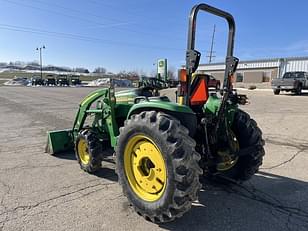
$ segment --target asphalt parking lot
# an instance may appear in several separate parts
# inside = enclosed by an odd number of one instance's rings
[[[79,101],[94,88],[52,88],[0,87],[0,230],[139,230],[295,230],[308,230],[308,93],[298,96],[287,94],[276,96],[270,91],[242,91],[249,96],[251,104],[243,107],[256,120],[263,131],[266,153],[263,166],[258,174],[251,180],[242,185],[225,186],[221,185],[211,185],[205,182],[198,201],[194,203],[193,208],[181,218],[172,223],[157,225],[146,221],[135,213],[128,204],[118,184],[112,161],[104,162],[101,171],[96,175],[89,175],[81,170],[73,155],[54,157],[44,153],[46,130],[71,128]],[[171,90],[162,93],[169,95]]]

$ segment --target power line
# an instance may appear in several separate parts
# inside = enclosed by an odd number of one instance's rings
[[[174,38],[174,34],[173,36],[168,38],[164,35],[162,36],[156,33],[152,33],[141,31],[123,28],[117,28],[114,26],[124,25],[129,23],[125,22],[121,22],[124,24],[119,23],[117,24],[108,24],[102,23],[84,18],[72,15],[67,14],[57,11],[43,8],[14,1],[10,0],[1,0],[3,1],[17,5],[41,11],[44,11],[49,13],[56,14],[71,18],[90,23],[90,24],[94,24],[98,25],[103,28],[110,27],[111,27],[116,30],[131,32],[133,33],[146,35],[150,37],[156,36],[154,37],[156,37],[169,39],[181,41],[185,41],[185,38]],[[60,6],[63,8],[67,10],[71,10],[71,8],[64,7]],[[44,5],[45,4],[47,3],[45,1],[44,3],[41,1]],[[108,19],[107,20],[111,21],[114,19]],[[49,3],[48,3],[47,4],[49,5],[53,5]],[[61,6],[58,4],[54,4],[55,5]],[[79,12],[83,12],[78,10],[77,10]],[[122,21],[117,21],[120,22]]]
[[[52,6],[57,6],[55,7],[60,8],[69,11],[73,11],[79,13],[86,14],[88,16],[92,16],[96,18],[102,19],[115,22],[123,22],[119,20],[111,18],[107,18],[101,15],[93,14],[93,12],[88,11],[80,10],[73,8],[63,7],[65,6],[52,2],[52,3],[40,0],[31,0],[37,2],[41,4]]]
[[[23,6],[24,7],[46,12],[63,16],[70,18],[77,19],[77,20],[87,22],[93,24],[97,24],[101,26],[106,26],[110,24],[106,24],[84,18],[73,15],[66,14],[58,11],[47,9],[31,5],[25,4],[23,3],[10,0],[1,0],[15,5]],[[69,9],[68,7],[67,9]]]
[[[88,0],[88,2],[93,3],[95,3],[95,5],[107,7],[113,9],[115,9],[118,13],[119,7],[112,5],[104,3],[106,2],[92,0]],[[130,9],[125,8],[125,13],[132,16],[139,16],[143,18],[149,19],[149,15],[147,13],[146,15],[140,14],[135,12],[137,11],[133,11],[129,8]],[[156,22],[157,18],[152,18],[152,20],[145,20],[147,21],[151,21],[155,20]],[[167,19],[170,20],[170,18]],[[173,19],[172,21],[174,21]]]
[[[183,51],[183,49],[173,48],[169,47],[151,46],[146,46],[138,44],[119,41],[110,40],[93,37],[86,36],[82,35],[68,33],[52,31],[44,30],[35,28],[18,26],[6,24],[0,24],[0,29],[12,31],[28,33],[33,34],[46,35],[44,36],[59,38],[63,38],[82,41],[99,43],[110,44],[118,45],[128,47],[134,47],[146,49],[159,49],[166,50]]]

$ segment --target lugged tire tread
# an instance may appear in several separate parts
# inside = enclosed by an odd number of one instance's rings
[[[128,197],[130,202],[138,214],[156,223],[160,223],[172,221],[176,218],[181,216],[190,209],[192,201],[196,200],[199,191],[201,187],[199,180],[199,175],[203,173],[197,162],[201,159],[200,154],[195,151],[195,142],[188,134],[188,129],[181,125],[179,121],[171,116],[160,112],[152,111],[145,111],[138,114],[134,115],[125,122],[125,126],[120,129],[119,142],[116,151],[117,155],[116,170],[119,178],[119,182],[122,186],[124,196],[129,195],[125,176],[123,167],[119,160],[119,156],[124,154],[119,152],[124,148],[121,145],[128,131],[138,125],[145,126],[153,130],[160,135],[161,139],[165,141],[171,151],[169,154],[172,158],[173,172],[175,180],[171,183],[174,184],[174,192],[171,200],[168,205],[158,209],[155,211],[148,211],[144,208],[140,208],[133,204],[130,198]],[[176,172],[178,168],[187,169],[180,173]],[[180,156],[176,154],[181,151],[183,152]]]
[[[82,130],[81,130],[78,135],[76,140],[75,151],[76,158],[79,164],[81,169],[89,173],[93,173],[97,171],[101,168],[101,154],[102,146],[96,135],[91,129],[87,128],[86,128]],[[90,158],[90,162],[86,165],[82,163],[79,157],[77,148],[79,140],[80,139],[85,139],[88,144]]]

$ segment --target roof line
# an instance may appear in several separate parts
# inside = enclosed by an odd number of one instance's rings
[[[245,60],[238,62],[241,63],[246,63],[263,62],[270,62],[277,61],[282,59],[282,60],[286,59],[287,60],[308,60],[308,56],[303,56],[299,57],[292,57],[276,58],[261,59],[249,60]],[[226,63],[224,62],[217,62],[219,63],[202,64],[198,65],[201,66],[207,66],[218,65],[222,65]]]

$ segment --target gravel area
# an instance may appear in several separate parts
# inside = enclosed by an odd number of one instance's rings
[[[266,144],[266,155],[260,172],[249,181],[241,185],[215,185],[205,182],[198,201],[194,203],[192,209],[181,218],[171,223],[159,225],[148,222],[136,214],[128,204],[118,184],[112,159],[103,163],[103,168],[94,176],[81,171],[73,155],[66,155],[55,157],[44,153],[47,130],[71,128],[80,100],[94,88],[0,87],[0,214],[0,231],[9,230],[129,230],[223,230],[308,230],[308,93],[298,96],[287,94],[276,96],[270,91],[242,91],[249,96],[251,104],[243,107],[258,123],[262,130]],[[165,95],[173,95],[174,89],[161,91]]]

